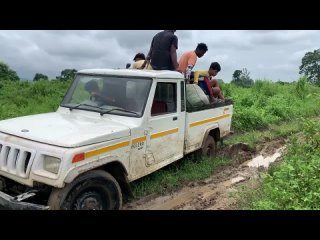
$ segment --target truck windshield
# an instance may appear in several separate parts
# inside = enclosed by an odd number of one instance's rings
[[[152,82],[152,78],[140,78],[126,77],[112,76],[90,75],[78,74],[68,91],[61,104],[62,107],[66,107],[71,110],[76,109],[99,112],[101,114],[110,114],[134,117],[142,117]]]

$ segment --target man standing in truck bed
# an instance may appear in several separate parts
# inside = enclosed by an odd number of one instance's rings
[[[200,58],[204,56],[204,55],[208,50],[208,48],[206,44],[204,43],[199,43],[196,48],[195,50],[186,52],[180,57],[178,71],[184,74],[186,79],[190,79],[191,72],[197,61],[197,58]]]
[[[158,33],[153,37],[150,49],[145,62],[141,67],[142,70],[151,59],[151,65],[154,70],[170,70],[174,71],[178,69],[177,55],[176,51],[178,48],[178,39],[176,35],[174,35],[175,30],[165,30]]]

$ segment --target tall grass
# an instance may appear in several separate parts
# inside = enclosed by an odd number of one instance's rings
[[[53,81],[40,81],[34,82],[22,81],[18,82],[4,81],[0,81],[0,119],[6,119],[21,116],[54,111],[57,109],[69,86],[71,82]]]
[[[285,121],[291,120],[300,117],[307,117],[319,115],[320,111],[320,100],[319,96],[320,92],[320,88],[307,83],[304,78],[300,78],[297,83],[287,84],[284,85],[264,80],[257,80],[252,88],[243,88],[237,87],[231,84],[224,84],[223,89],[224,92],[227,97],[231,97],[234,101],[234,105],[233,128],[244,131],[246,130],[261,129],[268,127],[271,124],[276,124]]]
[[[288,148],[288,152],[284,158],[284,160],[281,165],[273,168],[265,177],[262,187],[256,192],[250,196],[251,200],[247,203],[247,207],[254,209],[320,209],[320,177],[320,123],[317,121],[306,120],[303,127],[303,136],[292,138]]]

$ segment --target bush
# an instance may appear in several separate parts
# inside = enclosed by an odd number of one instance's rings
[[[303,76],[302,78],[301,76],[296,84],[296,88],[295,86],[296,93],[299,98],[303,99],[308,95],[307,88],[307,77]]]

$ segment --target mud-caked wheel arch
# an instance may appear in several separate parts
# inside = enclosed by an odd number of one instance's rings
[[[51,210],[117,210],[122,208],[122,195],[121,190],[119,185],[115,179],[112,175],[104,171],[100,170],[96,170],[85,173],[74,180],[72,183],[68,184],[62,189],[56,188],[53,189],[49,198],[48,203]]]
[[[213,158],[216,156],[216,152],[217,146],[216,142],[212,136],[210,135],[208,135],[201,149],[197,150],[195,154],[195,156],[197,159],[208,158]]]

